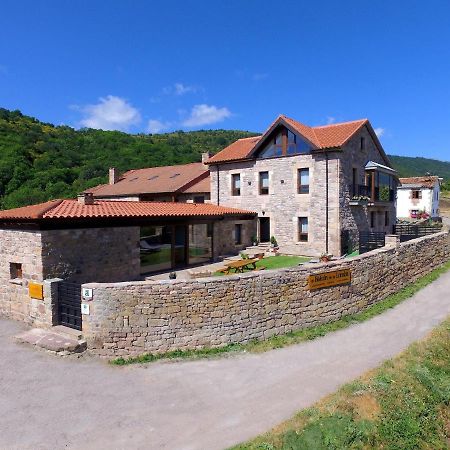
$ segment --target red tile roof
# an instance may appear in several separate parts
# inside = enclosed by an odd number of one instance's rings
[[[142,194],[167,193],[184,192],[184,188],[190,186],[206,177],[209,177],[209,170],[201,163],[189,163],[191,164],[157,167],[153,167],[128,171],[121,176],[118,182],[112,185],[108,184],[99,185],[86,191],[91,192],[97,197],[131,196]]]
[[[189,217],[220,217],[250,215],[255,215],[256,213],[249,211],[209,204],[180,203],[164,202],[103,201],[99,199],[91,205],[82,204],[76,200],[56,200],[36,205],[13,209],[0,211],[0,221],[16,220],[29,220],[36,219],[40,221],[66,219],[75,219],[100,218],[104,219],[119,218],[166,218]]]
[[[425,176],[421,177],[415,177],[399,178],[401,185],[405,187],[408,186],[414,187],[433,188],[438,181],[439,181],[439,177],[437,176]]]
[[[209,174],[207,177],[202,179],[191,186],[183,189],[183,193],[210,193],[211,189],[211,180]]]
[[[239,139],[212,157],[206,162],[210,163],[228,161],[235,160],[244,159],[250,154],[252,149],[261,138],[261,136],[252,137]]]
[[[210,163],[214,163],[245,159],[251,157],[254,147],[261,141],[278,125],[283,123],[304,137],[317,149],[339,148],[347,142],[351,137],[355,133],[363,126],[368,123],[368,119],[363,119],[354,121],[322,126],[310,127],[283,115],[280,115],[262,136],[251,138],[240,139],[224,149],[215,155],[206,162]]]

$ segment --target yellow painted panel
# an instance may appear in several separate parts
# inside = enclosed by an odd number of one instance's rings
[[[31,298],[43,300],[44,299],[43,290],[43,285],[38,283],[30,282],[29,285],[29,295]]]
[[[308,278],[308,288],[311,290],[340,285],[347,284],[351,283],[351,269],[342,269],[340,270],[327,272],[311,275]]]

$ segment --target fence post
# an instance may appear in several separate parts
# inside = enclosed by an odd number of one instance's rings
[[[385,237],[385,246],[392,247],[399,247],[400,245],[400,236],[395,234],[387,234]]]
[[[53,326],[58,324],[58,283],[64,280],[58,278],[54,278],[45,280],[44,281],[44,303],[46,304],[46,308],[49,314],[48,323]]]

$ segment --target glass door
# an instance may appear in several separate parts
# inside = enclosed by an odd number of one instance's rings
[[[175,267],[182,267],[187,265],[187,254],[186,250],[187,242],[187,225],[175,225],[174,254],[174,259]]]

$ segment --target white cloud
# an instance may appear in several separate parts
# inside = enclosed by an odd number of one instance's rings
[[[163,122],[159,120],[154,119],[150,119],[148,122],[147,129],[148,133],[153,133],[151,134],[159,133],[163,131],[167,130],[170,128],[171,124],[170,122]]]
[[[190,113],[189,117],[182,122],[182,125],[189,127],[193,127],[211,124],[223,121],[224,120],[232,115],[228,108],[224,107],[220,108],[216,106],[212,105],[202,104],[197,104],[199,105],[194,105]]]
[[[326,122],[327,125],[331,125],[331,124],[335,123],[336,119],[334,118],[336,117],[328,116]]]
[[[181,83],[175,83],[174,87],[175,93],[175,95],[183,95],[190,92],[196,92],[197,90],[198,89],[194,86],[185,85]]]
[[[162,91],[164,95],[170,95],[181,96],[191,92],[194,93],[198,91],[199,87],[192,85],[186,85],[182,83],[176,83],[172,86],[168,86],[164,87]]]
[[[375,133],[377,136],[379,138],[384,135],[385,131],[385,129],[380,127],[374,129]]]
[[[252,80],[254,81],[258,81],[266,79],[269,76],[268,73],[256,73],[252,75]]]
[[[138,110],[134,107],[125,99],[111,95],[99,98],[99,103],[87,105],[83,107],[74,107],[83,113],[84,117],[80,122],[81,126],[98,129],[109,130],[115,130],[128,131],[131,126],[141,123],[141,116]]]

